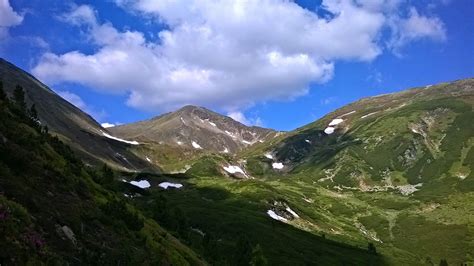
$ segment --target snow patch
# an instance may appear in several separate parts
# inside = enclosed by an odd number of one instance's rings
[[[333,127],[327,127],[324,131],[325,133],[329,135],[330,134],[334,133],[335,128]]]
[[[285,218],[278,215],[272,210],[268,210],[267,213],[271,218],[279,221],[287,222],[289,221]]]
[[[244,175],[245,176],[247,176],[243,170],[238,166],[228,165],[230,166],[224,167],[223,168],[224,170],[229,173],[232,174],[240,173]]]
[[[105,122],[106,123],[102,123],[101,126],[104,128],[110,128],[115,126],[115,124],[113,124]]]
[[[148,188],[151,186],[149,182],[146,180],[141,180],[139,181],[130,181],[129,183],[133,185],[143,189]]]
[[[295,218],[300,218],[298,214],[295,212],[289,207],[287,207],[286,210],[288,212]]]
[[[146,157],[146,160],[151,163],[152,162],[150,158],[148,157]]]
[[[282,169],[284,167],[283,163],[276,162],[272,164],[273,169]]]
[[[194,141],[193,140],[192,145],[195,149],[202,149],[202,148],[199,144]]]
[[[356,112],[355,110],[344,114],[338,117],[341,118],[347,116]]]
[[[164,189],[168,189],[170,187],[176,188],[178,189],[183,187],[183,185],[178,183],[164,182],[163,182],[159,184],[159,188],[160,187]]]
[[[303,200],[308,203],[314,203],[314,200],[309,198],[304,197]]]
[[[269,159],[273,159],[273,156],[270,154],[268,153],[264,155],[265,157]]]
[[[307,139],[305,139],[305,142],[311,144],[311,141]]]
[[[133,145],[137,145],[141,144],[136,141],[129,141],[115,137],[102,131],[101,132],[103,135],[104,136],[110,139],[116,140],[117,141],[122,142]]]
[[[180,145],[184,144],[180,141],[175,142],[179,145]]]
[[[248,141],[244,140],[242,140],[242,143],[249,145],[253,144],[252,143]]]
[[[186,124],[183,118],[181,116],[180,118],[181,122],[184,124]]]
[[[229,151],[227,147],[226,146],[222,152],[225,153],[229,153]]]
[[[378,111],[376,112],[372,112],[368,114],[362,116],[361,119],[363,119],[370,116],[375,114],[379,112]]]
[[[329,123],[328,127],[329,126],[334,126],[339,124],[343,122],[345,120],[338,118],[333,120]]]
[[[235,139],[237,138],[235,134],[226,130],[225,129],[225,133],[231,137]]]
[[[218,126],[214,123],[210,121],[207,122],[214,127],[216,127]]]

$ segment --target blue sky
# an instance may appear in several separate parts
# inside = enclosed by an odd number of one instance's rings
[[[178,1],[126,0],[92,1],[48,1],[48,5],[38,0],[10,0],[0,4],[0,56],[37,76],[61,95],[92,115],[101,123],[126,123],[149,118],[164,112],[171,111],[185,104],[202,105],[250,124],[257,124],[281,130],[290,130],[308,123],[345,104],[364,97],[474,76],[474,30],[473,3],[469,0],[422,0],[418,1],[384,0],[266,1]]]

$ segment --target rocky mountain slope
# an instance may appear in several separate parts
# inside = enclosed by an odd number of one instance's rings
[[[89,163],[93,164],[102,163],[107,163],[124,170],[136,170],[150,168],[156,168],[144,160],[139,158],[129,151],[129,147],[136,143],[119,141],[112,138],[111,133],[105,129],[90,116],[75,106],[63,99],[58,95],[31,75],[2,59],[0,59],[0,78],[4,85],[4,89],[8,95],[12,95],[14,90],[17,86],[21,86],[25,92],[25,96],[28,106],[34,104],[39,115],[41,124],[48,126],[50,132],[58,136],[76,150],[77,153]]]
[[[272,130],[254,126],[250,127],[244,125],[228,117],[219,114],[202,107],[192,106],[186,106],[176,111],[159,116],[146,121],[113,127],[109,129],[112,133],[123,138],[134,139],[144,142],[166,143],[170,145],[186,147],[192,149],[201,149],[209,152],[234,154],[256,143],[262,143],[267,139],[274,136],[276,132]]]
[[[113,134],[122,138],[136,140],[147,145],[140,147],[134,147],[134,151],[137,155],[158,165],[168,170],[179,170],[187,167],[196,159],[206,154],[219,154],[225,156],[231,156],[258,143],[262,143],[279,135],[276,131],[255,126],[249,127],[230,118],[219,114],[202,107],[186,106],[176,111],[161,115],[149,120],[113,127],[108,129]]]

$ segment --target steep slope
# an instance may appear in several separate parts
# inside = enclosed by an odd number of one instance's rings
[[[111,170],[96,171],[84,166],[71,150],[56,137],[51,136],[33,115],[14,102],[5,100],[0,92],[0,264],[5,265],[199,265],[205,264],[190,250],[152,220],[148,219],[114,189],[128,184],[113,179]]]
[[[338,110],[313,123],[296,130],[269,147],[262,145],[246,154],[270,153],[274,157],[273,161],[278,161],[285,165],[284,171],[306,171],[310,168],[320,173],[332,173],[320,175],[328,178],[323,180],[335,185],[341,185],[361,188],[371,184],[376,185],[392,183],[397,176],[401,186],[409,183],[413,185],[446,175],[464,179],[471,173],[467,166],[461,167],[471,149],[473,132],[474,79],[460,81],[410,90],[399,93],[363,99]]]
[[[278,189],[279,195],[310,222],[319,225],[315,232],[323,232],[331,237],[337,237],[349,242],[355,239],[366,239],[374,242],[378,250],[394,265],[416,265],[436,263],[445,259],[451,264],[473,263],[474,237],[474,148],[474,78],[419,88],[393,94],[363,99],[335,111],[317,121],[264,144],[255,146],[239,155],[248,163],[242,166],[247,172]],[[280,167],[273,167],[278,162]]]
[[[170,169],[167,165],[171,165],[175,162],[182,162],[187,159],[189,164],[193,159],[207,153],[213,153],[225,155],[232,155],[257,143],[262,143],[278,134],[275,131],[259,127],[248,127],[230,118],[211,111],[202,107],[190,106],[186,106],[176,111],[159,116],[152,119],[135,123],[109,128],[110,132],[117,136],[128,139],[133,139],[147,144],[146,147],[136,148],[136,153],[165,168]]]
[[[8,95],[12,95],[14,90],[17,86],[21,86],[25,90],[27,106],[35,105],[41,123],[48,126],[50,132],[58,136],[72,147],[85,159],[92,164],[96,164],[99,162],[105,162],[125,170],[132,170],[143,169],[152,166],[128,151],[131,144],[111,139],[110,136],[112,134],[100,126],[93,118],[65,100],[39,81],[29,74],[0,58],[0,79],[4,85],[4,89]]]

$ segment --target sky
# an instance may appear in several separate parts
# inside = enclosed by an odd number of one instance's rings
[[[361,98],[470,77],[474,77],[474,1],[468,0],[251,0],[88,0],[31,0],[0,0],[0,56],[33,74],[64,98],[91,115],[99,122],[114,125],[144,120],[189,104],[203,106],[234,118],[248,125],[257,125],[282,130],[291,130],[311,122],[338,108]]]

